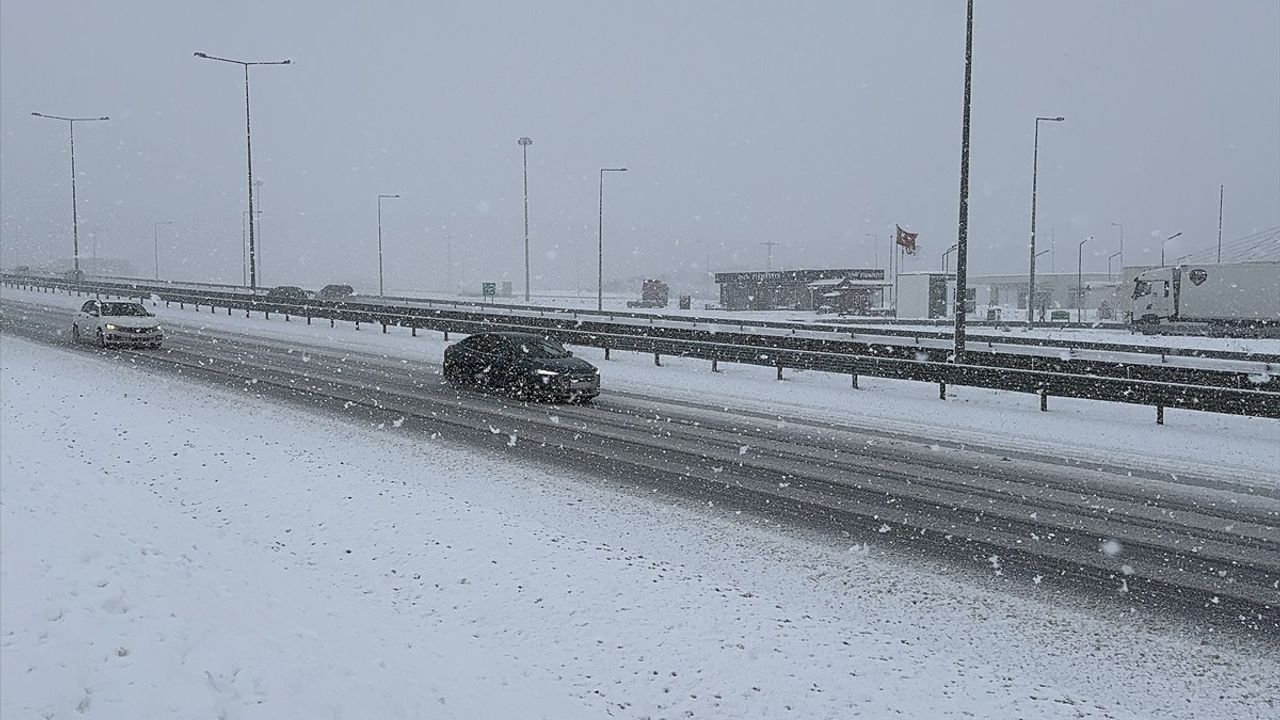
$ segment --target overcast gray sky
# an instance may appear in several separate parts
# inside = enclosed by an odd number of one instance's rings
[[[255,69],[252,76],[255,173],[263,182],[263,283],[376,285],[376,195],[402,193],[383,205],[388,288],[441,289],[447,231],[465,284],[522,277],[521,134],[534,138],[528,160],[535,288],[574,288],[577,265],[584,288],[594,284],[598,168],[625,165],[629,173],[606,177],[606,275],[621,278],[680,270],[696,279],[709,252],[713,270],[764,268],[764,241],[776,241],[774,267],[868,266],[885,257],[894,222],[920,233],[921,256],[905,269],[933,269],[956,238],[965,2],[749,2],[718,0],[679,2],[242,2],[4,0],[0,7],[0,197],[4,264],[71,256],[67,126],[29,114],[111,115],[111,122],[76,127],[83,256],[96,233],[101,254],[126,257],[150,274],[153,220],[174,220],[161,229],[163,274],[181,279],[240,280],[245,183],[243,77],[237,67],[192,58],[193,51],[244,59],[292,58],[293,66]],[[1227,239],[1280,223],[1280,2],[980,0],[976,9],[970,233],[973,272],[1025,271],[1034,116],[1063,114],[1068,121],[1042,130],[1039,223],[1042,242],[1057,235],[1056,269],[1075,270],[1075,242],[1092,234],[1084,269],[1103,271],[1123,222],[1129,265],[1158,256],[1159,238],[1182,231],[1169,252],[1185,253],[1215,244],[1219,183],[1225,183]]]

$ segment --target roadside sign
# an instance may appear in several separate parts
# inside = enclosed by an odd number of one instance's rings
[[[496,295],[496,283],[490,282],[484,282],[482,285],[482,294],[486,297],[492,297]]]

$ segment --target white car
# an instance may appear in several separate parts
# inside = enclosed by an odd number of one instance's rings
[[[96,342],[100,347],[119,346],[159,348],[164,338],[163,330],[155,316],[140,303],[91,300],[84,304],[73,320],[72,333],[73,340],[77,342]]]

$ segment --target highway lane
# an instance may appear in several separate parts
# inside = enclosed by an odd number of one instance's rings
[[[659,488],[703,501],[743,508],[901,546],[919,547],[968,563],[993,561],[1002,568],[1111,588],[1124,586],[1131,597],[1177,598],[1192,604],[1235,598],[1250,613],[1268,618],[1280,599],[1280,491],[1239,488],[1212,478],[1167,478],[1129,468],[1105,468],[972,446],[939,446],[919,439],[839,425],[607,392],[591,406],[524,404],[503,396],[455,389],[442,382],[435,358],[416,362],[369,353],[320,349],[230,332],[173,332],[166,352],[82,350],[138,365],[373,420],[404,419],[403,430],[439,433],[520,457],[567,466],[624,484]],[[6,300],[0,306],[0,329],[51,344],[66,345],[69,311]]]

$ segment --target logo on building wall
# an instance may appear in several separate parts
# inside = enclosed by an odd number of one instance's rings
[[[1204,283],[1207,279],[1207,271],[1202,268],[1197,268],[1192,270],[1191,270],[1188,276],[1193,285],[1198,286]]]

